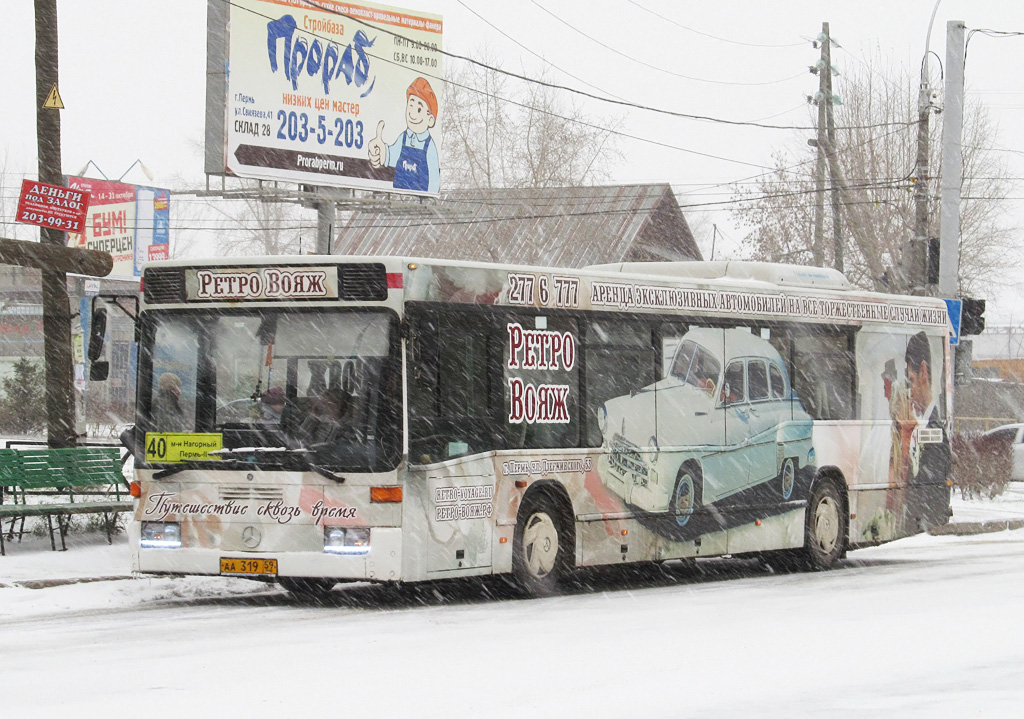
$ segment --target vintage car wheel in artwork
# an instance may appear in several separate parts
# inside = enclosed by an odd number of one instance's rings
[[[513,545],[513,570],[518,584],[526,593],[536,596],[542,596],[554,593],[559,582],[566,572],[566,562],[567,540],[564,519],[552,500],[539,492],[526,497],[520,509]]]
[[[299,597],[306,598],[314,598],[322,596],[328,593],[337,583],[337,581],[328,579],[314,578],[281,577],[278,580],[279,585],[290,593]]]
[[[683,465],[678,473],[669,509],[677,527],[685,527],[693,521],[693,515],[700,506],[702,491],[702,484],[699,474],[696,469],[688,465]]]
[[[840,491],[834,482],[825,480],[816,483],[812,491],[806,517],[804,553],[808,567],[813,570],[822,570],[830,568],[842,555],[846,539],[846,515]]]
[[[786,458],[783,463],[779,476],[780,488],[783,500],[789,500],[792,496],[796,481],[796,468],[794,458]]]

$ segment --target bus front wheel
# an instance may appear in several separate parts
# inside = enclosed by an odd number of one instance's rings
[[[520,509],[514,537],[513,554],[513,571],[518,584],[526,593],[535,596],[543,596],[553,594],[566,571],[566,556],[567,546],[564,519],[554,502],[542,494],[535,493],[525,498]]]

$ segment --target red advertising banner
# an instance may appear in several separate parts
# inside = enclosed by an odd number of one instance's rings
[[[90,200],[90,193],[26,179],[23,182],[17,210],[16,221],[23,223],[52,228],[68,232],[82,232]]]

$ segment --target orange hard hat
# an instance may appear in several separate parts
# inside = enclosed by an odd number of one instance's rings
[[[436,120],[437,116],[438,108],[436,96],[429,83],[424,77],[417,77],[407,90],[407,101],[410,96],[415,95],[425,102],[430,113]]]

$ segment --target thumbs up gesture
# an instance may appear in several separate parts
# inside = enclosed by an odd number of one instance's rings
[[[374,169],[382,167],[385,163],[387,151],[387,146],[383,140],[382,135],[385,123],[382,119],[377,126],[376,136],[368,143],[369,162]]]

